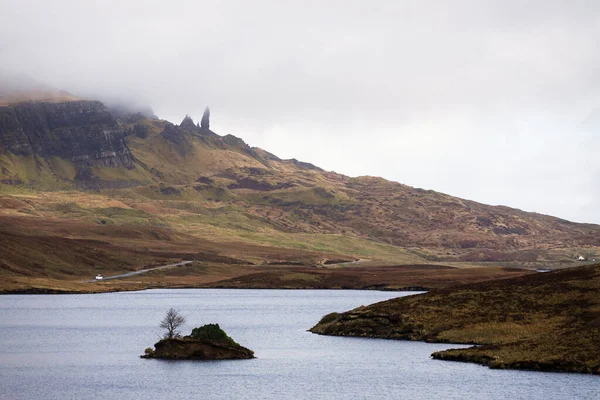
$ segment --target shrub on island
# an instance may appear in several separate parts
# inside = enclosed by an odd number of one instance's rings
[[[214,360],[237,359],[249,359],[254,358],[254,352],[240,345],[236,342],[223,331],[218,324],[207,324],[200,327],[194,328],[189,336],[183,336],[165,337],[154,345],[156,349],[147,348],[141,358],[153,358],[179,360]]]
[[[189,337],[194,339],[203,340],[209,340],[222,342],[227,343],[233,345],[238,345],[232,338],[227,335],[225,331],[220,328],[219,324],[207,324],[200,327],[194,328],[191,333]]]

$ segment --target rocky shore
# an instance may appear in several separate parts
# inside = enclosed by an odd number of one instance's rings
[[[147,348],[141,358],[151,358],[175,360],[223,360],[250,359],[254,358],[254,352],[240,345],[231,338],[222,330],[218,324],[208,324],[201,327],[194,328],[189,336],[164,338],[154,345],[155,349]]]
[[[155,350],[146,353],[140,357],[145,358],[151,358],[177,360],[222,360],[245,359],[250,359],[254,358],[254,352],[242,346],[221,341],[211,340],[206,339],[200,340],[187,337],[181,338],[164,339],[155,344]]]
[[[432,353],[431,357],[434,359],[451,361],[475,363],[488,366],[493,369],[513,369],[528,370],[546,372],[569,372],[595,374],[600,374],[597,366],[590,365],[586,365],[576,360],[557,359],[551,360],[519,360],[505,361],[492,357],[488,354],[493,353],[493,348],[485,346],[482,348],[471,348],[469,353],[461,349],[450,349]]]

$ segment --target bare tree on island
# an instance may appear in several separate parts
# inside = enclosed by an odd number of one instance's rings
[[[201,121],[201,128],[208,129],[210,128],[210,111],[208,106],[207,106],[203,114]]]
[[[181,336],[177,330],[180,326],[184,324],[186,320],[183,316],[179,314],[179,311],[172,308],[170,308],[161,322],[160,327],[167,330],[163,336],[164,338],[169,339]]]

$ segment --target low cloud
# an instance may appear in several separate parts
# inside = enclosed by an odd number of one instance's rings
[[[188,113],[198,121],[206,104],[211,106],[213,130],[239,136],[282,157],[294,157],[349,175],[374,175],[491,204],[503,204],[574,220],[600,223],[598,174],[596,134],[600,127],[600,53],[596,47],[600,31],[600,3],[591,1],[373,1],[310,1],[293,3],[272,1],[107,1],[94,4],[79,1],[5,0],[0,5],[0,58],[5,67],[81,96],[125,99],[152,107],[157,115],[177,123]]]

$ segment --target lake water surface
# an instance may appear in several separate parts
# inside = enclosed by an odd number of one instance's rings
[[[363,291],[297,290],[238,290],[184,289],[86,295],[18,295],[0,296],[0,399],[379,399],[600,399],[600,377],[587,375],[493,370],[478,365],[433,360],[428,357],[432,352],[454,346],[413,342],[318,336],[307,332],[323,315],[333,311],[341,311],[410,293]],[[256,359],[210,362],[147,360],[138,358],[145,348],[156,342],[160,333],[158,324],[169,307],[178,308],[188,321],[182,330],[186,335],[193,327],[217,322],[239,343],[255,351]]]

